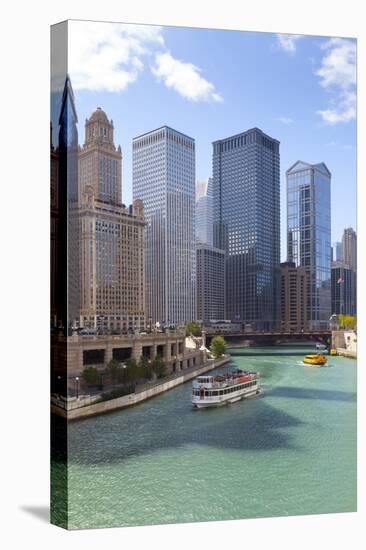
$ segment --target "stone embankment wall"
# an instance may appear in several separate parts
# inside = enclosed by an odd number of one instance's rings
[[[357,335],[355,331],[338,330],[332,332],[332,347],[336,349],[338,354],[346,357],[355,358],[357,357]]]
[[[51,412],[58,414],[70,420],[74,420],[84,418],[95,415],[101,414],[133,405],[155,396],[209,371],[225,364],[230,361],[230,356],[226,355],[221,358],[216,360],[209,360],[202,366],[195,369],[191,369],[187,372],[182,371],[178,376],[172,377],[164,382],[152,386],[140,391],[117,398],[97,403],[68,410],[58,406],[54,403],[51,403]]]

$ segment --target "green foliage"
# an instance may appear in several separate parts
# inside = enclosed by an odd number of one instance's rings
[[[160,355],[157,355],[153,361],[152,360],[151,366],[152,370],[158,378],[162,378],[166,376],[167,374],[167,369],[165,364],[164,361]]]
[[[201,326],[198,322],[194,321],[187,321],[185,324],[185,332],[186,336],[188,336],[192,334],[194,336],[201,336],[202,332],[202,330]]]
[[[125,381],[128,382],[133,382],[137,380],[141,375],[139,368],[135,359],[131,358],[130,358],[126,361],[125,376]]]
[[[226,344],[225,339],[221,336],[216,336],[212,338],[210,346],[210,350],[214,358],[218,358],[222,356],[225,353],[226,349]]]
[[[153,377],[153,373],[152,369],[151,364],[148,357],[144,356],[141,356],[138,364],[139,374],[140,377],[149,380]]]
[[[111,376],[113,383],[117,382],[121,382],[123,377],[122,368],[120,364],[116,359],[111,359],[113,360],[110,360],[107,366],[107,370]]]
[[[100,385],[102,380],[101,374],[100,373],[96,367],[91,366],[86,368],[85,368],[82,373],[82,377],[86,384],[91,385]]]
[[[338,314],[338,321],[340,328],[351,330],[355,329],[357,324],[357,320],[356,316],[346,315],[342,314]]]

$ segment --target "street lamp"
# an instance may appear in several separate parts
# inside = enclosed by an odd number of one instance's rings
[[[75,379],[76,383],[76,398],[79,399],[79,379],[78,375]]]

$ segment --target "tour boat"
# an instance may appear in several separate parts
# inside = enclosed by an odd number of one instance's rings
[[[326,364],[327,360],[326,356],[322,354],[312,354],[305,356],[303,360],[304,363],[314,365],[321,366]]]
[[[192,396],[192,404],[198,408],[204,408],[223,405],[228,403],[232,403],[242,399],[254,396],[260,393],[260,377],[258,372],[250,372],[236,369],[224,374],[212,376],[199,376],[193,381]]]

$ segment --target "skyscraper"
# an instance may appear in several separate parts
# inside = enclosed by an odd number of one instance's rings
[[[307,274],[304,267],[296,267],[294,262],[285,262],[281,264],[281,328],[285,331],[299,332],[307,330],[307,300],[306,296],[307,292]]]
[[[99,106],[92,114],[90,118],[85,120],[85,137],[84,144],[79,154],[80,180],[80,194],[92,191],[95,199],[110,204],[122,205],[122,178],[121,174],[122,168],[122,154],[121,147],[116,148],[114,144],[114,131],[113,120],[109,121],[105,112]]]
[[[333,262],[331,269],[331,284],[332,306],[332,314],[356,315],[357,311],[356,304],[356,273],[353,269],[343,262]]]
[[[77,117],[74,96],[69,76],[66,76],[61,103],[59,119],[58,147],[53,150],[51,190],[53,204],[51,208],[51,256],[53,267],[51,274],[55,287],[51,293],[55,300],[55,324],[63,329],[65,335],[70,334],[72,327],[76,327],[78,319],[80,302],[80,239],[78,213],[78,144]]]
[[[193,139],[167,126],[164,126],[133,139],[133,198],[143,200],[146,224],[145,241],[147,302],[148,316],[152,321],[166,324],[177,323],[195,319],[196,315],[196,295],[195,204],[195,143]]]
[[[144,250],[144,230],[143,207],[141,201],[135,201],[128,210],[121,202],[122,192],[121,178],[122,166],[122,157],[121,148],[114,145],[113,132],[113,124],[102,109],[98,108],[85,123],[85,142],[79,153],[79,211],[81,231],[81,299],[80,322],[82,326],[124,332],[145,326]]]
[[[332,261],[342,261],[342,243],[340,242],[334,242],[332,248]]]
[[[342,238],[342,261],[352,269],[357,272],[357,236],[355,231],[351,227],[345,229]]]
[[[308,291],[307,292],[309,329],[315,329],[327,328],[331,312],[331,271],[331,214],[330,209],[331,199],[331,174],[325,163],[313,164],[298,161],[286,171],[287,181],[287,239],[288,261],[295,262],[295,266],[303,266],[307,272]]]
[[[254,128],[240,134],[213,142],[213,184],[214,206],[214,246],[226,251],[226,318],[251,324],[254,329],[277,329],[280,321],[280,165],[279,142],[265,134],[261,130]]]
[[[196,238],[199,243],[211,245],[213,244],[213,207],[212,184],[212,178],[208,178],[205,180],[197,181],[196,186]]]
[[[225,319],[225,251],[217,249],[207,244],[197,243],[197,319],[202,321],[217,320]]]

